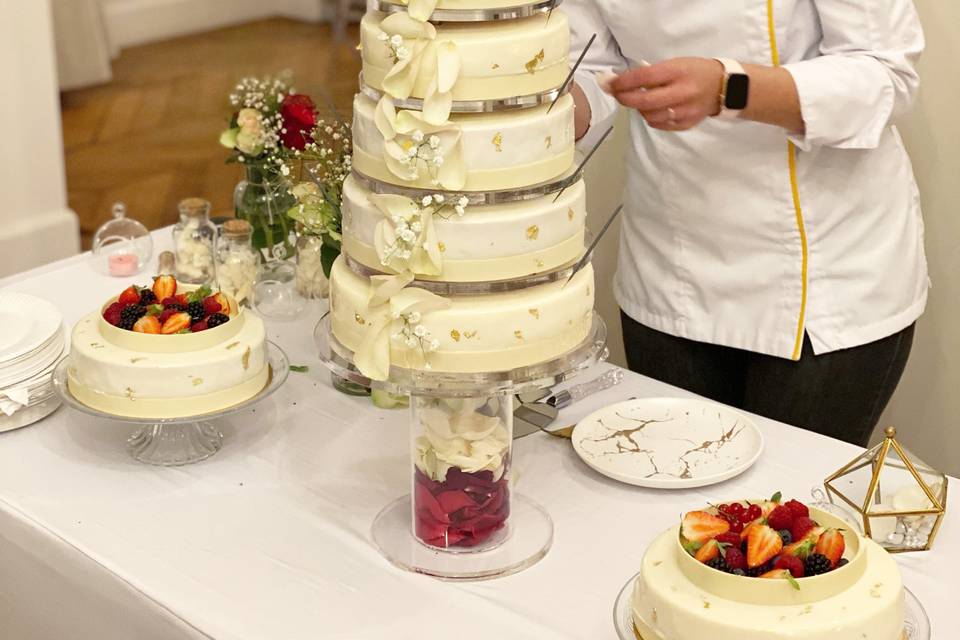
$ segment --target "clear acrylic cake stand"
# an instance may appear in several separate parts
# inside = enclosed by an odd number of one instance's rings
[[[506,491],[509,503],[505,526],[476,547],[435,546],[421,540],[414,532],[416,517],[412,495],[407,495],[387,505],[375,518],[371,532],[375,546],[390,562],[406,570],[449,580],[483,580],[512,574],[531,566],[547,554],[553,540],[553,523],[548,513],[532,499]],[[588,337],[574,349],[552,360],[506,371],[477,373],[452,373],[391,367],[388,381],[371,380],[352,367],[353,353],[332,336],[329,316],[325,316],[316,327],[314,336],[322,362],[340,377],[394,394],[411,396],[411,432],[417,432],[418,409],[431,402],[449,403],[461,399],[472,402],[490,402],[507,428],[508,442],[512,442],[512,410],[508,410],[510,395],[558,383],[607,358],[606,328],[601,318],[595,313]],[[509,474],[509,462],[503,466]]]
[[[200,415],[157,419],[128,417],[97,410],[84,404],[72,395],[67,385],[67,375],[71,364],[69,356],[61,361],[54,371],[53,380],[55,387],[67,405],[85,414],[102,419],[135,425],[140,428],[127,440],[127,449],[132,457],[142,463],[163,466],[179,466],[201,461],[213,455],[222,448],[223,436],[214,421],[248,409],[270,396],[286,381],[289,373],[289,360],[280,347],[271,342],[267,342],[267,362],[270,369],[270,376],[266,385],[258,394],[240,403],[219,411]]]
[[[619,640],[662,640],[659,638],[645,638],[640,635],[633,622],[632,605],[634,586],[640,574],[638,573],[630,578],[618,594],[614,607],[613,614],[614,624]],[[931,640],[931,629],[928,616],[923,606],[913,593],[904,588],[905,601],[904,640]]]

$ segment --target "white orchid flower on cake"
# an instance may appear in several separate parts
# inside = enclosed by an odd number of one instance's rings
[[[384,161],[390,171],[399,178],[409,182],[421,180],[425,171],[431,182],[447,190],[461,190],[466,181],[466,168],[463,158],[461,132],[458,126],[451,122],[435,125],[426,121],[421,112],[406,110],[396,111],[392,99],[385,95],[378,103],[374,115],[375,123],[384,140]]]
[[[405,13],[395,13],[385,18],[380,24],[386,43],[392,54],[394,65],[387,73],[382,83],[384,92],[397,99],[408,99],[418,87],[423,93],[423,118],[434,126],[444,124],[448,120],[452,104],[452,90],[459,76],[461,64],[461,58],[456,44],[450,41],[437,41],[436,28],[428,22],[422,22]]]
[[[451,301],[420,288],[407,286],[413,281],[413,273],[406,272],[397,275],[371,277],[371,295],[366,309],[361,313],[366,319],[366,332],[361,343],[354,356],[354,363],[364,375],[374,380],[386,380],[389,374],[392,346],[396,344],[399,353],[403,354],[402,366],[428,368],[428,354],[439,349],[439,342],[427,333],[425,327],[418,331],[425,315],[435,310],[450,308]]]
[[[432,199],[430,206],[425,207],[409,198],[391,194],[370,194],[369,201],[385,216],[374,229],[374,244],[382,265],[396,272],[410,271],[418,275],[440,276],[442,268],[442,257],[434,223]]]
[[[485,414],[485,401],[467,398],[454,401],[439,400],[419,410],[418,415],[423,431],[416,441],[416,465],[431,479],[443,481],[450,467],[456,467],[467,473],[488,470],[493,472],[496,480],[502,474],[504,459],[509,447],[509,433],[498,416]]]

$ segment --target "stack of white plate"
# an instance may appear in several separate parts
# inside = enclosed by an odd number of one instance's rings
[[[0,292],[0,380],[0,432],[11,430],[31,424],[50,414],[61,404],[52,382],[52,373],[57,364],[65,355],[65,335],[61,313],[48,301],[22,293]]]

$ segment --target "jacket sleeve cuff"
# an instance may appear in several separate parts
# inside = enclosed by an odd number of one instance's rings
[[[807,151],[816,146],[856,149],[869,149],[878,146],[882,135],[889,122],[894,106],[894,93],[888,77],[876,61],[843,56],[824,56],[783,66],[792,76],[797,88],[805,130],[803,134],[793,134],[788,137],[799,149]]]
[[[618,103],[601,89],[596,79],[595,72],[590,70],[578,69],[575,75],[575,80],[585,95],[590,106],[591,112],[590,126],[587,132],[577,143],[578,150],[587,151],[593,147],[613,121],[617,112]]]

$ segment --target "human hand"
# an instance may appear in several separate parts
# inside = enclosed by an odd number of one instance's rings
[[[722,64],[717,60],[693,57],[684,57],[671,59],[647,66],[641,66],[630,69],[610,81],[611,94],[624,106],[638,110],[651,127],[669,131],[682,131],[696,126],[706,118],[717,114],[720,110],[719,98],[725,72]]]

